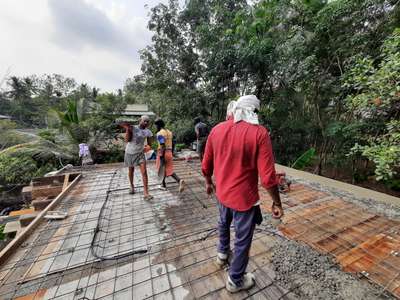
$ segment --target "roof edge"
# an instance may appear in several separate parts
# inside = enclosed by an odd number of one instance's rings
[[[344,191],[353,195],[357,198],[363,198],[375,200],[375,201],[395,206],[400,208],[400,198],[365,188],[359,186],[346,183],[325,177],[302,171],[287,167],[282,165],[276,164],[276,168],[284,171],[288,175],[296,178],[300,178],[320,184],[327,187]]]

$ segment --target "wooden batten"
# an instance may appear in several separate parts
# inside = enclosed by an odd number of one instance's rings
[[[80,179],[82,175],[78,175],[49,205],[42,211],[40,213],[23,231],[4,248],[0,253],[0,264],[4,263],[11,254],[22,244],[35,228],[39,225],[46,213],[54,208],[68,193],[77,183]]]
[[[64,191],[68,186],[69,180],[69,176],[70,174],[69,173],[65,175],[64,179],[63,188],[62,186],[62,191]]]

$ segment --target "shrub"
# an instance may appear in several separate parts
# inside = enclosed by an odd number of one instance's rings
[[[175,145],[175,150],[179,152],[180,151],[186,147],[186,145],[181,143]]]
[[[0,239],[1,241],[5,240],[6,237],[4,233],[5,225],[6,224],[2,224],[1,226],[0,224]]]
[[[0,183],[5,185],[10,184],[26,184],[30,182],[32,178],[36,177],[40,177],[54,169],[54,167],[52,164],[48,164],[40,165],[28,155],[23,154],[16,157],[12,157],[6,154],[0,154]]]
[[[196,135],[194,129],[193,121],[189,120],[182,120],[182,122],[177,123],[172,126],[171,127],[171,131],[172,131],[177,143],[182,143],[188,145],[194,141],[195,139],[196,141]]]
[[[49,172],[61,167],[61,162],[65,164],[72,162],[74,158],[72,155],[69,155],[67,149],[62,148],[55,144],[42,139],[41,140],[14,146],[0,152],[0,184],[28,184],[33,177],[40,177]]]
[[[39,136],[44,139],[53,143],[55,143],[56,135],[53,131],[49,130],[42,130],[38,133],[38,137]]]

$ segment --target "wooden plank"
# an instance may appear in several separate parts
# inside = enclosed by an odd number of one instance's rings
[[[53,176],[46,177],[34,178],[32,181],[33,188],[34,187],[38,187],[48,185],[54,185],[55,182],[61,184],[62,181],[64,177],[64,175],[57,175]]]
[[[14,299],[17,300],[33,300],[33,299],[37,300],[44,299],[45,295],[47,291],[47,289],[41,289],[37,291],[27,295],[16,298]]]
[[[55,197],[62,192],[62,186],[55,186],[47,185],[49,186],[44,186],[34,187],[32,191],[32,198],[33,200],[40,197],[47,197],[52,198],[50,197]]]
[[[10,212],[9,216],[19,216],[21,215],[34,213],[34,208],[28,208],[30,209],[26,209],[14,211]]]
[[[68,193],[73,187],[77,184],[81,177],[81,175],[78,175],[65,190],[60,193],[47,207],[47,208],[42,211],[29,226],[28,226],[14,239],[0,252],[0,265],[5,262],[10,255],[22,244],[31,233],[40,223],[49,210],[52,210]]]
[[[70,174],[69,173],[65,175],[64,179],[63,188],[62,186],[62,191],[63,191],[67,188],[69,181],[69,176]]]

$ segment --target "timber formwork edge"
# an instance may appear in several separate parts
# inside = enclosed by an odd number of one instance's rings
[[[77,183],[81,178],[82,174],[79,174],[66,188],[62,190],[62,192],[42,211],[41,211],[33,221],[17,236],[0,252],[0,266],[4,263],[13,252],[16,249],[21,245],[32,232],[41,222],[46,214],[60,202],[69,192]]]

